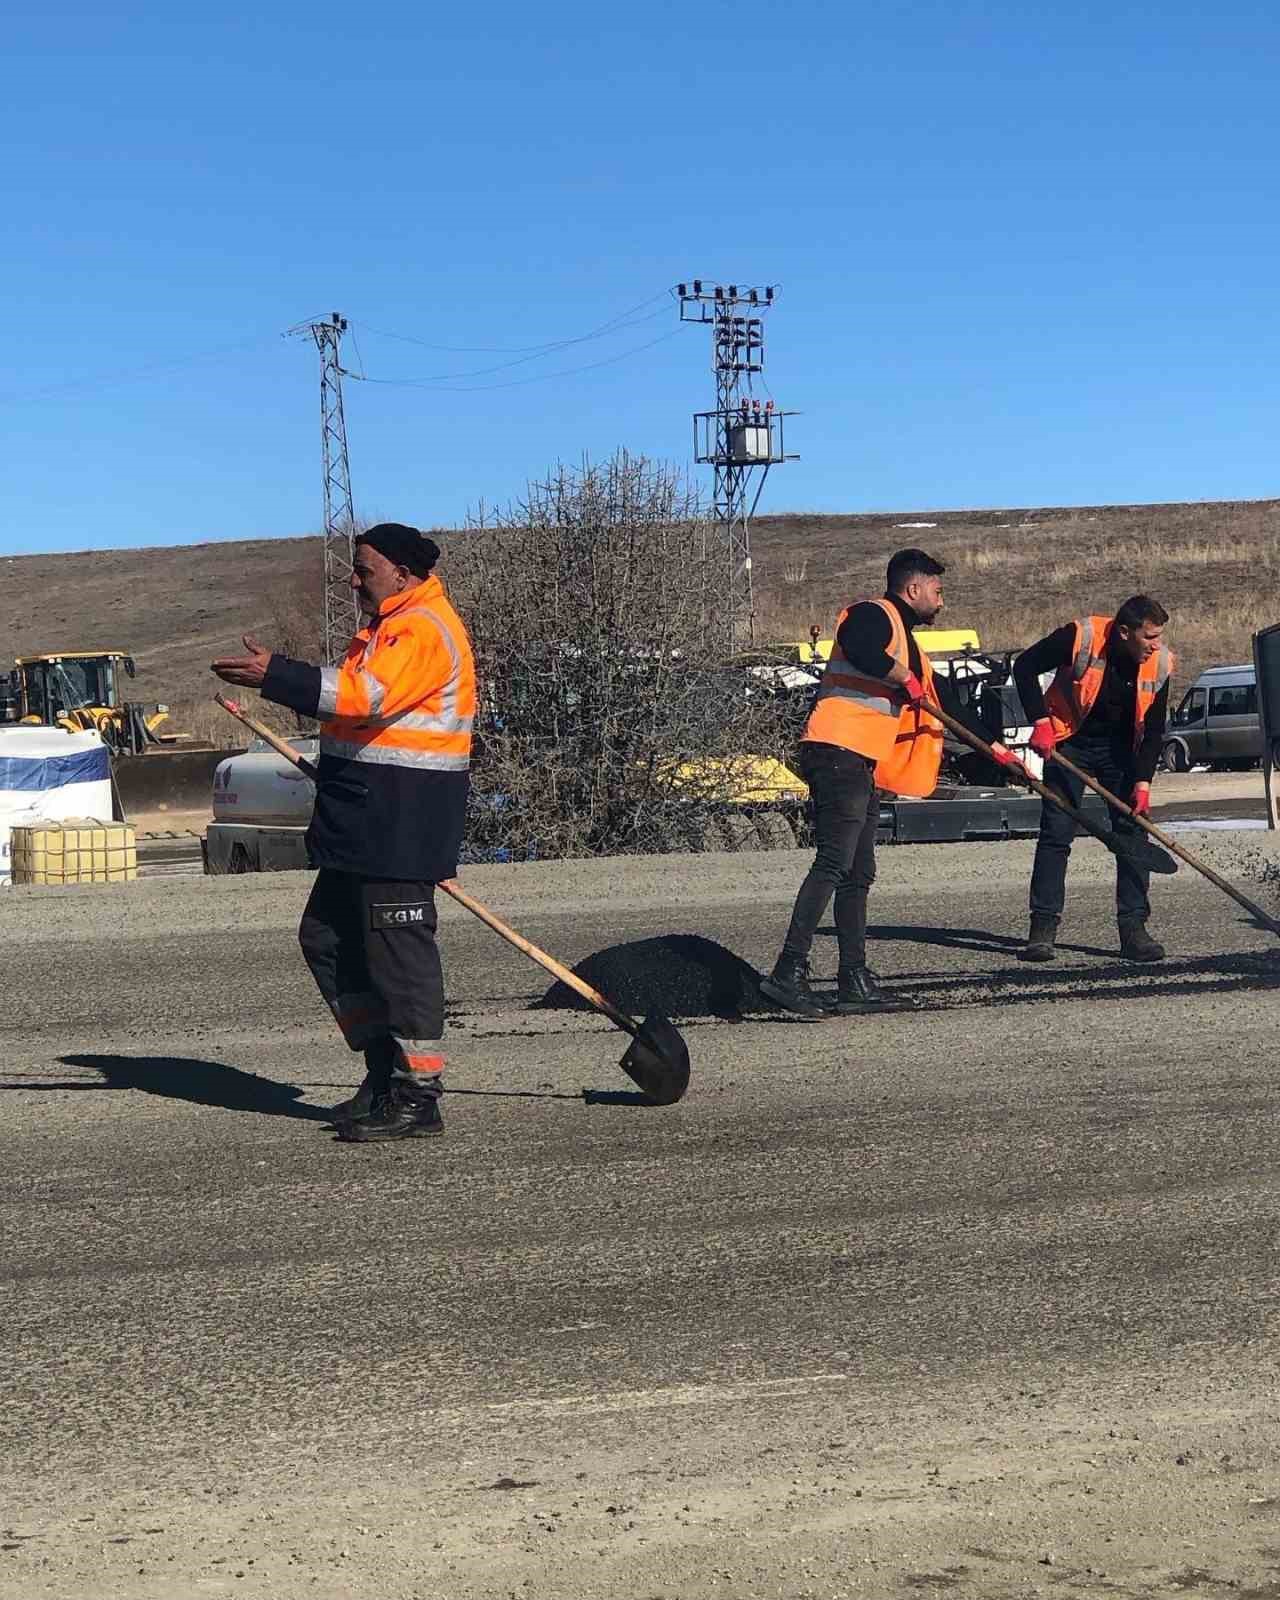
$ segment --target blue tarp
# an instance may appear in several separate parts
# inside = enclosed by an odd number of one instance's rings
[[[0,791],[42,791],[59,788],[76,783],[108,780],[110,776],[109,752],[105,746],[67,755],[48,757],[0,757]]]

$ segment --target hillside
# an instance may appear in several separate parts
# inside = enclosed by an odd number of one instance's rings
[[[975,627],[990,647],[1017,647],[1084,610],[1109,610],[1137,589],[1156,595],[1172,613],[1171,637],[1179,655],[1182,684],[1207,663],[1247,659],[1254,628],[1280,619],[1280,500],[1160,505],[760,517],[753,528],[760,639],[800,639],[815,622],[826,632],[846,600],[882,589],[885,557],[901,545],[920,544],[946,562],[947,621]],[[0,559],[0,656],[58,649],[129,649],[138,663],[137,698],[172,702],[199,732],[222,731],[218,716],[196,717],[214,687],[206,668],[212,655],[234,647],[244,629],[258,630],[265,641],[297,648],[319,606],[320,541],[309,537]]]

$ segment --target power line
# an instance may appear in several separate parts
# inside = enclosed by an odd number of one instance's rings
[[[448,353],[490,353],[520,355],[535,355],[605,336],[636,315],[670,296],[672,291],[667,289],[620,313],[594,330],[581,335],[555,339],[528,346],[515,347],[461,346],[435,343],[413,336],[376,328],[363,321],[356,324],[368,333],[427,349]],[[470,374],[441,375],[464,377]]]
[[[237,354],[272,343],[278,335],[274,333],[261,335],[245,340],[166,361],[152,363],[127,372],[113,371],[41,388],[0,394],[0,405],[33,402],[81,392],[91,392],[145,380],[163,373],[179,370],[199,363]]]
[[[675,336],[678,330],[673,330],[643,344],[595,362],[573,368],[493,384],[473,385],[451,385],[428,380],[385,379],[365,376],[361,381],[382,386],[421,389],[436,392],[453,392],[462,393],[481,392],[533,384],[576,375],[614,364],[641,353]]]

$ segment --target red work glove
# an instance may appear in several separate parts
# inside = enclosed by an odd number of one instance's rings
[[[905,682],[900,687],[901,691],[910,705],[918,705],[924,699],[925,693],[923,685],[914,673],[908,672]]]
[[[994,743],[991,748],[994,758],[1001,765],[1019,772],[1023,772],[1023,763],[1016,753],[999,743]]]
[[[1130,805],[1135,814],[1141,816],[1150,818],[1150,784],[1141,783],[1136,785],[1130,798]]]
[[[1046,760],[1052,755],[1056,741],[1056,737],[1052,721],[1046,717],[1035,722],[1029,741],[1030,748],[1037,754]]]

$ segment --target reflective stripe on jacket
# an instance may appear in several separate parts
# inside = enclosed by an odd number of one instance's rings
[[[1045,695],[1045,704],[1058,740],[1067,739],[1080,728],[1099,696],[1108,662],[1108,646],[1115,618],[1091,614],[1074,622],[1075,639],[1071,663],[1059,669]],[[1147,660],[1138,666],[1135,700],[1135,721],[1132,738],[1135,751],[1141,743],[1146,716],[1157,696],[1172,674],[1175,664],[1174,652],[1162,644]]]
[[[927,713],[904,703],[893,684],[857,673],[839,648],[838,633],[851,608],[846,608],[838,618],[833,646],[802,739],[848,748],[876,762],[876,786],[904,795],[928,795],[936,786],[943,746],[943,730]],[[902,667],[909,668],[908,633],[898,608],[885,599],[875,600],[890,619],[891,637],[888,653]],[[921,650],[921,680],[927,694],[933,698],[933,672],[927,655]]]
[[[468,637],[438,578],[430,578],[383,603],[375,622],[356,633],[342,666],[321,668],[318,714],[323,720],[320,753],[348,761],[438,771],[467,771],[477,699],[474,666]]]

